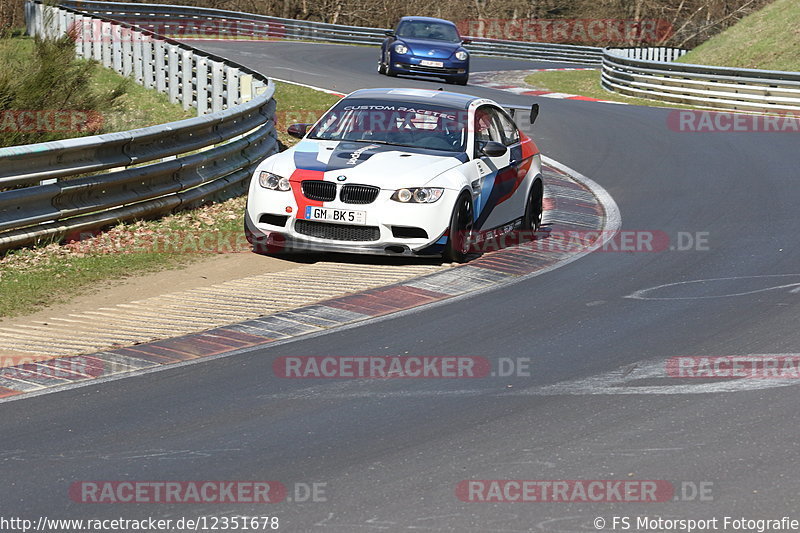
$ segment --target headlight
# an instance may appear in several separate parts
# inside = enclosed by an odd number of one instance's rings
[[[261,171],[259,175],[259,183],[261,187],[271,190],[287,191],[290,190],[290,184],[288,179],[266,171]]]
[[[397,43],[394,47],[395,52],[402,55],[402,54],[406,54],[408,51],[408,47],[401,43]]]
[[[464,50],[460,50],[455,53],[456,60],[457,59],[461,61],[465,61],[468,57],[468,53]]]
[[[436,188],[427,187],[423,188],[406,188],[397,190],[391,197],[391,199],[403,203],[432,203],[437,201],[442,196],[444,189],[442,188]]]

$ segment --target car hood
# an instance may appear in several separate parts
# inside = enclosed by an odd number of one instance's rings
[[[456,51],[461,47],[460,43],[453,43],[437,40],[418,39],[410,38],[401,38],[400,40],[410,49],[411,53],[415,56],[436,59],[447,59]]]
[[[448,152],[419,148],[411,148],[361,142],[304,140],[293,147],[268,159],[259,166],[259,170],[267,170],[294,180],[314,179],[371,185],[386,189],[426,185],[431,179],[448,170],[467,162],[468,158],[463,152]]]

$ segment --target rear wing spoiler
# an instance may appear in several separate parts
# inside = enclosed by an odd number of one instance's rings
[[[516,112],[521,110],[522,111],[529,111],[529,121],[532,126],[538,116],[539,110],[539,104],[534,102],[530,107],[518,105],[506,104],[500,104],[504,109],[508,111],[512,118],[516,120]]]

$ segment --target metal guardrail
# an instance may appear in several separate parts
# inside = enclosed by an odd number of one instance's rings
[[[151,80],[155,87],[201,108],[206,95],[209,109],[219,106],[220,110],[195,118],[137,130],[0,149],[0,251],[46,239],[58,239],[123,221],[158,216],[244,192],[255,165],[278,149],[274,120],[274,86],[266,77],[226,59],[198,51],[182,43],[102,17],[80,14],[73,9],[26,3],[27,30],[34,35],[58,36],[74,25],[85,38],[76,43],[78,51],[100,60],[134,74],[141,72],[143,84]],[[125,29],[131,38],[115,44]]]
[[[606,89],[632,96],[705,107],[742,111],[779,113],[800,111],[800,73],[697,65],[670,62],[684,54],[680,51],[668,52],[675,49],[620,49],[608,48],[603,51],[602,72],[602,84]]]
[[[386,29],[332,24],[275,17],[255,14],[189,6],[111,2],[64,0],[60,4],[133,24],[167,35],[194,36],[238,37],[319,41],[336,43],[373,45],[381,43],[385,38]],[[472,53],[490,56],[599,65],[602,59],[602,48],[598,47],[474,38],[472,43],[464,47]]]

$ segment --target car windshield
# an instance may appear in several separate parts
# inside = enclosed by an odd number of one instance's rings
[[[466,111],[452,109],[440,106],[411,103],[345,99],[323,116],[309,134],[309,138],[326,140],[347,141],[355,141],[448,151],[464,152],[466,144]]]
[[[436,40],[450,42],[460,42],[460,38],[455,26],[448,24],[438,22],[418,21],[404,21],[399,26],[396,33],[398,37],[405,38],[410,38]]]

